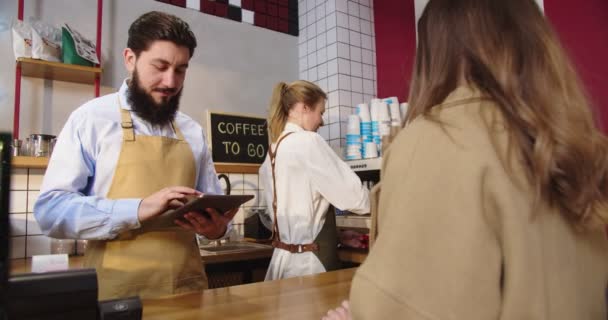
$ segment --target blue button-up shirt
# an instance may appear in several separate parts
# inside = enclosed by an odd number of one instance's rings
[[[115,200],[106,198],[109,190],[120,153],[123,138],[118,100],[123,109],[131,110],[126,95],[128,88],[125,80],[118,92],[94,99],[84,104],[73,112],[59,135],[42,184],[39,197],[34,206],[34,214],[42,230],[46,235],[57,238],[100,239],[112,239],[123,231],[141,227],[136,214],[142,199],[121,199]],[[224,194],[217,178],[202,126],[186,115],[178,111],[175,121],[192,149],[196,165],[197,176],[195,188],[203,193],[216,194]],[[171,126],[155,126],[143,120],[132,112],[131,114],[136,135],[176,137]]]

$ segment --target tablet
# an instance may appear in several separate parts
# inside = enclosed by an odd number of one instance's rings
[[[184,214],[194,211],[207,215],[206,208],[212,208],[217,209],[218,213],[222,214],[232,209],[237,208],[244,203],[254,198],[254,195],[220,195],[206,194],[202,196],[189,196],[187,202],[181,207],[171,212],[171,215],[176,218],[182,218]]]

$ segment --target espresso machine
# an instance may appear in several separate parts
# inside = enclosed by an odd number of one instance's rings
[[[336,210],[336,223],[341,244],[342,250],[339,250],[340,259],[346,262],[351,262],[353,266],[362,263],[366,255],[369,248],[369,237],[372,226],[372,219],[370,214],[360,215]],[[380,180],[380,172],[382,161],[381,157],[357,160],[350,160],[346,162],[350,167],[360,178],[364,186],[371,190]],[[343,240],[346,238],[353,237],[355,236],[361,241],[355,241],[356,247],[349,246],[350,243]]]

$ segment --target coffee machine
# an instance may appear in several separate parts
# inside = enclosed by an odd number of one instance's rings
[[[372,226],[372,219],[371,214],[360,215],[336,210],[336,223],[341,241],[341,248],[338,252],[340,259],[346,263],[350,262],[353,266],[362,263],[368,251],[370,238],[369,237]],[[375,158],[345,161],[350,167],[360,178],[364,186],[371,190],[380,180],[380,170],[382,162],[382,157]],[[362,240],[358,248],[349,247],[342,239],[352,237],[354,234]]]

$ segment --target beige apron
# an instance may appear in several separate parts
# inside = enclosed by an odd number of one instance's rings
[[[90,241],[85,256],[85,266],[97,268],[100,300],[139,295],[140,297],[147,298],[199,290],[207,288],[207,280],[194,233],[175,226],[172,222],[161,218],[148,224],[143,224],[141,228],[121,233],[116,239],[105,241]],[[172,122],[177,139],[159,136],[135,136],[131,117],[129,111],[120,108],[123,134],[123,141],[121,151],[107,197],[111,199],[132,198],[144,198],[166,187],[173,186],[185,186],[194,188],[196,173],[194,158],[190,147],[177,126]]]

